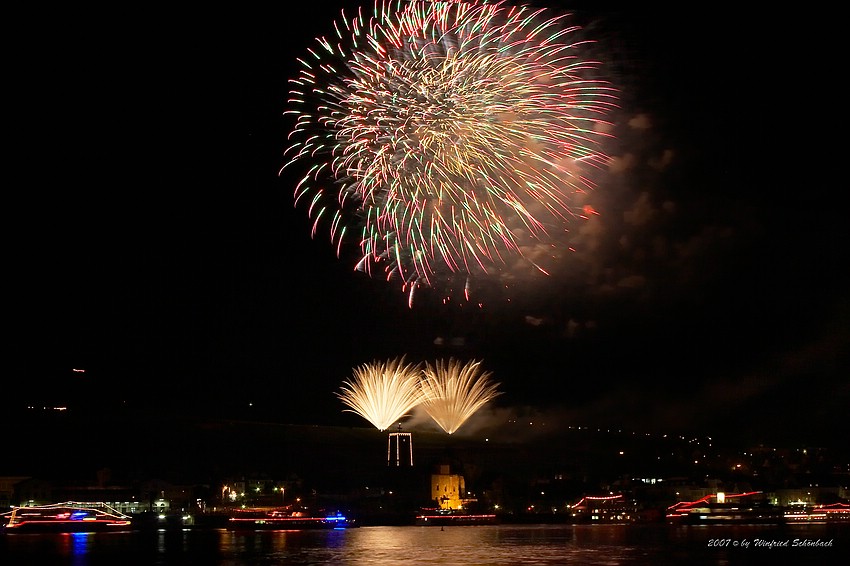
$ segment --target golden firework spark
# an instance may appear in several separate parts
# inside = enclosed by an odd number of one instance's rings
[[[480,361],[461,362],[453,359],[446,361],[438,361],[434,364],[426,363],[420,385],[422,392],[422,406],[432,419],[448,434],[452,434],[478,410],[486,403],[501,393],[497,391],[498,384],[490,380],[491,373],[482,371]]]
[[[420,403],[423,394],[419,386],[421,371],[420,365],[406,363],[403,357],[383,362],[373,362],[354,369],[353,380],[346,381],[337,395],[348,408],[344,411],[356,413],[370,422],[380,431],[386,430],[400,419],[407,415],[410,410]]]

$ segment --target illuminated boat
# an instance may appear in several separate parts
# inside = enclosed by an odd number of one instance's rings
[[[727,494],[720,492],[708,495],[695,501],[687,502],[678,502],[668,508],[666,516],[670,523],[685,524],[780,524],[784,522],[783,510],[768,503],[760,490],[738,494]]]
[[[36,506],[14,507],[4,528],[6,532],[85,532],[126,530],[131,528],[131,517],[120,512],[104,503],[92,502],[66,502],[54,504]]]
[[[784,521],[788,524],[825,524],[827,521],[827,514],[822,512],[817,512],[810,508],[795,508],[784,511]]]
[[[341,529],[358,527],[357,521],[338,512],[313,514],[287,508],[248,508],[233,511],[228,520],[227,528],[231,530],[294,530],[317,529]]]
[[[816,513],[821,513],[825,514],[828,522],[850,522],[850,504],[841,502],[837,503],[818,505],[814,506],[813,511]]]
[[[463,510],[451,509],[428,508],[426,509],[421,509],[420,513],[415,517],[415,525],[420,526],[442,526],[481,525],[487,525],[498,524],[498,517],[494,514],[476,514],[467,512]]]
[[[637,503],[633,500],[628,500],[621,494],[616,495],[596,496],[585,496],[576,503],[570,506],[570,521],[577,523],[632,523],[641,520],[641,515],[638,510]]]
[[[838,522],[850,522],[850,504],[844,503],[834,503],[832,504],[808,505],[798,508],[792,508],[785,511],[784,517],[787,524],[805,524],[816,523],[820,524]]]

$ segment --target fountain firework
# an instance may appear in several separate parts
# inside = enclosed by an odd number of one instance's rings
[[[447,361],[437,361],[434,365],[426,363],[420,385],[422,392],[421,404],[430,417],[448,434],[454,434],[479,408],[501,393],[496,390],[499,384],[490,381],[491,372],[482,372],[479,361],[471,361],[464,364],[453,359]]]
[[[363,365],[353,370],[354,375],[352,380],[346,381],[337,395],[347,407],[351,407],[345,411],[356,413],[370,422],[380,431],[386,430],[421,402],[422,392],[419,385],[422,371],[420,365],[405,363],[403,356],[383,363],[375,362]]]

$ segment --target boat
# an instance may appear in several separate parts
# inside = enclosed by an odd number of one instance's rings
[[[230,515],[226,525],[229,530],[294,530],[317,529],[346,529],[360,526],[355,519],[348,517],[337,511],[333,512],[312,514],[302,510],[294,510],[290,508],[256,508],[235,509]]]
[[[806,505],[799,507],[795,506],[785,511],[784,516],[786,523],[791,524],[811,524],[842,523],[850,522],[850,504],[838,502],[829,504]]]
[[[793,508],[784,511],[784,521],[788,524],[825,524],[827,521],[827,517],[826,513],[818,512],[811,508],[804,507],[802,508]]]
[[[643,520],[636,501],[626,499],[623,494],[616,495],[584,496],[576,503],[570,506],[570,521],[576,523],[604,523],[608,524],[631,523]]]
[[[120,512],[104,503],[96,502],[76,502],[71,501],[61,503],[31,506],[13,507],[4,529],[6,533],[21,532],[88,532],[126,530],[131,529],[131,517]]]
[[[498,524],[498,517],[494,514],[477,514],[468,512],[464,510],[452,509],[428,508],[422,508],[415,518],[415,526],[438,526],[487,525]]]
[[[783,510],[767,502],[762,492],[758,491],[736,494],[728,494],[721,492],[707,495],[695,501],[687,502],[678,502],[668,508],[666,516],[670,523],[691,525],[706,524],[781,524],[785,522]]]
[[[828,522],[841,522],[843,523],[850,522],[850,504],[841,502],[818,505],[814,506],[813,511],[816,513],[821,513],[825,514]]]

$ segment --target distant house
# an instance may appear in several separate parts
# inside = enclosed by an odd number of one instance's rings
[[[54,494],[55,482],[37,478],[28,478],[19,482],[14,486],[13,497],[11,503],[13,505],[44,505],[54,503]]]
[[[0,476],[0,509],[11,507],[16,502],[15,491],[16,485],[31,478],[28,476]]]

